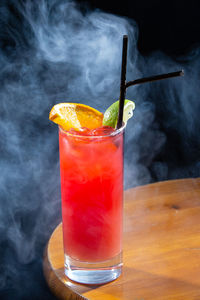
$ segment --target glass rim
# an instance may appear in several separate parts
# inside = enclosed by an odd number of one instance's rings
[[[59,130],[60,131],[68,136],[80,138],[93,139],[98,139],[102,138],[102,139],[104,138],[113,137],[119,134],[125,130],[126,124],[123,122],[122,128],[121,126],[119,129],[117,129],[111,133],[104,135],[84,135],[74,134],[69,132],[65,130],[59,125],[58,124]]]

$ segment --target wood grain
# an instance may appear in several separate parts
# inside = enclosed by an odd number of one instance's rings
[[[187,179],[168,181],[138,187],[125,191],[124,196],[125,201],[124,208],[125,213],[124,218],[124,265],[122,275],[116,280],[110,283],[99,286],[90,286],[78,284],[69,280],[64,274],[64,264],[62,240],[62,228],[61,224],[56,228],[51,237],[47,246],[44,258],[44,271],[47,282],[50,288],[59,299],[63,299],[118,300],[167,300],[200,299],[200,178],[195,179]]]

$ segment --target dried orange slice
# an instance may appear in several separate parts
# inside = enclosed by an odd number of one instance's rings
[[[49,117],[50,120],[59,125],[65,130],[67,131],[71,129],[72,128],[76,130],[80,130],[81,127],[86,127],[90,129],[94,129],[99,127],[102,126],[103,114],[97,110],[89,106],[83,104],[75,103],[60,103],[53,106],[53,107],[50,112]]]

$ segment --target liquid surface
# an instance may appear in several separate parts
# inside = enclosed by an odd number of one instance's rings
[[[72,129],[71,128],[68,132],[72,134],[86,136],[102,136],[109,135],[115,131],[115,129],[109,126],[101,126],[103,127],[99,127],[92,130],[85,127],[82,127],[79,131]]]

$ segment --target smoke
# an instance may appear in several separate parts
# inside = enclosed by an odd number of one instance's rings
[[[143,58],[137,50],[138,29],[135,21],[101,12],[97,10],[93,11],[72,1],[51,0],[47,1],[41,0],[39,5],[34,1],[2,1],[0,8],[0,68],[0,97],[1,101],[0,112],[0,168],[1,172],[0,183],[0,271],[0,299],[53,299],[45,285],[41,269],[43,249],[53,229],[60,221],[60,191],[57,128],[48,121],[48,115],[53,104],[61,102],[82,102],[103,111],[119,97],[122,34],[129,34],[127,81],[144,76],[185,69],[186,73],[184,78],[179,78],[128,88],[127,98],[136,101],[136,110],[126,129],[125,158],[125,188],[161,180],[199,175],[199,139],[197,139],[200,125],[198,115],[200,103],[198,98],[200,86],[198,82],[199,76],[199,51],[193,52],[184,57],[170,58],[161,53],[155,53]]]

